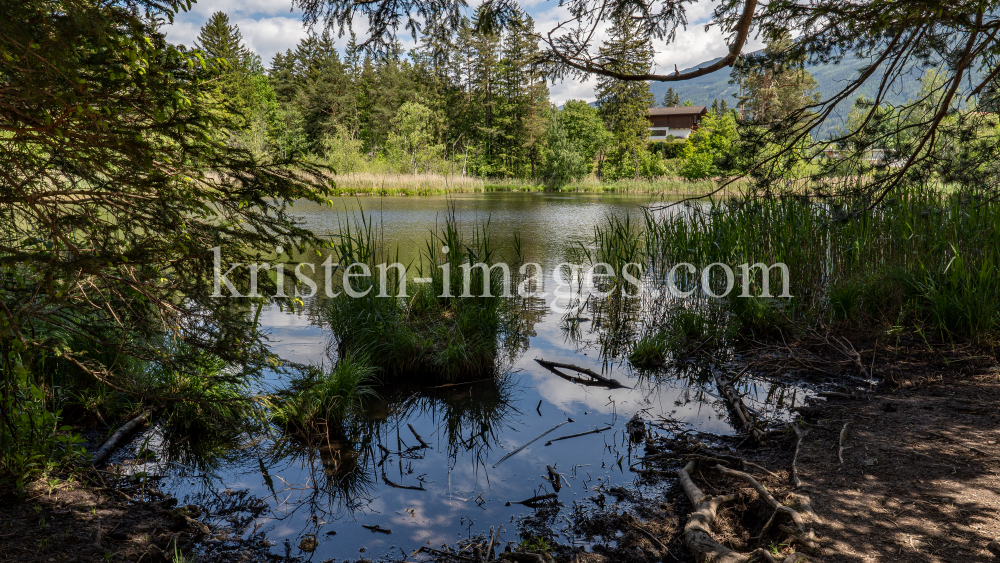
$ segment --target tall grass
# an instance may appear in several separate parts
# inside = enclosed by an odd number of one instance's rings
[[[360,172],[333,175],[332,178],[340,195],[371,195],[375,196],[412,195],[440,195],[452,193],[515,192],[553,191],[558,192],[659,194],[682,196],[693,196],[706,194],[716,189],[718,184],[711,180],[690,181],[679,177],[673,177],[605,182],[591,176],[577,182],[559,185],[528,179],[488,178],[430,173],[420,174],[399,174]],[[727,187],[726,195],[738,193],[738,186]]]
[[[306,371],[304,375],[291,380],[289,387],[278,394],[271,407],[271,419],[293,433],[305,438],[320,435],[324,437],[343,437],[345,433],[345,422],[349,415],[359,412],[367,398],[375,396],[372,386],[375,382],[376,371],[367,358],[348,355],[339,358],[333,369],[327,374],[315,369]]]
[[[325,303],[326,315],[338,343],[338,353],[361,355],[369,357],[385,381],[402,378],[454,382],[493,377],[504,358],[505,347],[513,344],[516,323],[510,296],[506,298],[502,271],[468,267],[479,263],[491,265],[499,260],[491,243],[489,220],[477,226],[469,233],[460,232],[452,212],[442,230],[428,240],[418,263],[408,265],[406,287],[400,287],[400,271],[396,268],[386,268],[386,285],[382,287],[378,265],[398,262],[399,254],[383,247],[380,231],[363,214],[351,224],[343,224],[334,249],[340,265],[365,264],[374,275],[369,278],[350,279],[352,286]],[[516,283],[517,261],[511,267],[511,284]],[[431,283],[414,283],[415,278],[428,278]],[[352,289],[360,297],[352,297],[347,290]]]
[[[856,202],[837,199],[819,201],[802,197],[749,200],[729,199],[648,211],[641,229],[613,217],[595,231],[594,258],[613,263],[641,257],[646,267],[643,280],[651,287],[663,287],[673,266],[686,261],[700,269],[717,262],[729,265],[735,272],[735,287],[724,300],[712,298],[699,290],[689,297],[659,309],[692,309],[706,315],[705,304],[724,304],[732,332],[746,337],[767,338],[793,326],[837,323],[857,329],[894,332],[915,331],[943,340],[991,341],[1000,336],[1000,203],[970,193],[911,187],[865,214],[849,215]],[[658,333],[669,329],[669,319],[647,313],[647,326],[632,329],[639,334],[636,360],[658,361],[657,343],[667,341]],[[791,298],[779,298],[782,280],[777,270],[770,271],[770,298],[762,296],[763,281],[759,270],[751,270],[748,282],[751,297],[741,297],[743,280],[738,265],[783,263],[788,267]],[[675,272],[674,284],[684,289],[699,289],[700,281],[681,269]],[[715,268],[709,282],[715,293],[722,293],[726,281],[721,268]]]

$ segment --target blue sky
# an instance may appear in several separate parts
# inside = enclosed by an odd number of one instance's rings
[[[262,57],[266,67],[274,54],[296,46],[299,40],[307,36],[308,31],[302,24],[300,11],[292,9],[291,0],[201,0],[194,4],[189,12],[178,14],[173,24],[165,28],[171,42],[191,45],[196,37],[199,29],[213,12],[225,11],[234,23],[238,25],[248,46]],[[689,25],[687,31],[679,32],[676,41],[668,45],[653,44],[657,51],[655,58],[656,72],[672,72],[675,64],[682,69],[725,54],[727,50],[723,38],[715,28],[705,33],[704,26],[716,4],[707,0],[701,0],[688,7]],[[546,31],[567,15],[566,10],[559,7],[556,0],[528,0],[520,4],[535,20],[537,30]],[[594,78],[587,81],[566,81],[550,85],[550,97],[554,103],[561,104],[570,99],[594,100]],[[410,35],[405,31],[400,37],[407,49],[414,45]],[[758,40],[750,40],[749,51],[761,48],[763,44]],[[360,19],[355,29],[361,37],[365,27]],[[598,38],[607,29],[605,23],[598,31]],[[475,6],[478,2],[471,0],[468,5]],[[340,41],[341,46],[347,42],[345,38]]]

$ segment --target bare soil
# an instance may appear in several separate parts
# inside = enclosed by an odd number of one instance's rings
[[[172,557],[174,553],[173,542],[178,543],[178,551],[183,552],[191,538],[184,525],[162,506],[151,503],[128,503],[118,497],[121,493],[70,483],[57,484],[50,492],[48,484],[36,483],[27,492],[27,496],[22,499],[7,498],[0,501],[0,562],[62,562],[97,563],[141,560],[146,563],[166,562],[165,551]]]

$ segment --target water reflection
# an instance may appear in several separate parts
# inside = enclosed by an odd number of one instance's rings
[[[502,376],[476,382],[427,388],[400,384],[382,389],[344,428],[343,435],[303,440],[274,429],[256,442],[248,435],[203,451],[158,437],[159,460],[144,470],[166,476],[163,489],[190,499],[229,499],[225,491],[247,491],[266,505],[248,522],[243,512],[244,535],[265,534],[274,544],[272,553],[291,553],[316,560],[397,557],[431,541],[434,546],[508,523],[533,511],[525,507],[504,505],[548,490],[549,483],[541,478],[549,464],[566,473],[570,485],[559,492],[565,505],[588,497],[596,487],[629,486],[635,476],[627,470],[634,446],[623,426],[635,413],[652,422],[665,417],[704,432],[733,433],[725,407],[711,376],[713,364],[696,355],[668,355],[660,365],[641,370],[626,360],[643,336],[672,326],[677,304],[648,293],[603,300],[593,296],[593,285],[577,284],[568,314],[551,314],[548,299],[513,298],[516,324],[499,365]],[[593,227],[608,214],[639,217],[638,205],[648,200],[632,197],[576,197],[546,194],[489,194],[457,198],[458,219],[471,226],[477,219],[491,215],[497,244],[505,249],[520,232],[526,260],[541,263],[547,274],[534,289],[553,291],[550,273],[555,264],[579,259],[579,243],[593,238]],[[293,314],[272,309],[261,313],[261,325],[272,334],[272,350],[287,360],[328,367],[336,360],[335,338],[326,327],[322,295]],[[367,200],[364,208],[377,214],[388,242],[417,252],[449,207],[445,198],[398,198],[382,202]],[[766,418],[778,417],[801,398],[800,390],[745,376],[734,383],[750,407]],[[537,358],[580,365],[619,379],[631,388],[611,390],[587,387],[556,377],[533,362]],[[497,461],[568,418],[575,420],[549,437],[612,426],[611,430],[547,444],[537,441],[494,468]],[[309,227],[332,233],[343,213],[311,205],[296,206]],[[296,551],[302,538],[315,536],[320,544],[312,555]],[[734,357],[724,346],[712,352],[722,363]],[[275,389],[288,383],[277,372],[266,384]],[[654,279],[642,280],[652,290]]]

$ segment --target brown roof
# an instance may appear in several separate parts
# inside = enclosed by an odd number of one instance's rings
[[[661,107],[649,108],[646,115],[655,116],[680,115],[700,115],[707,112],[707,106],[680,106],[678,107]]]

